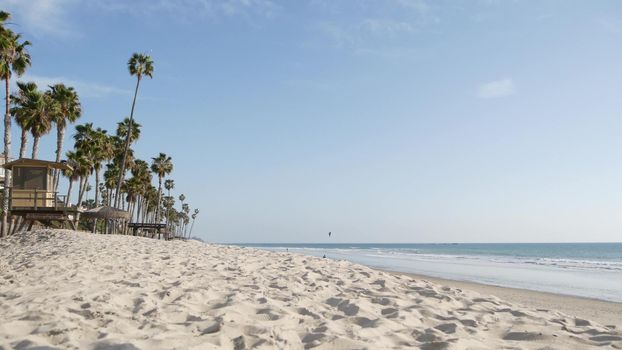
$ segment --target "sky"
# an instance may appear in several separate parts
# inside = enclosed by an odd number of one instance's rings
[[[201,210],[192,234],[212,242],[545,242],[622,241],[622,3],[618,1],[557,1],[295,0],[0,0],[0,7],[13,13],[12,28],[32,42],[33,65],[21,79],[45,85],[61,81],[78,89],[85,113],[78,123],[91,122],[112,132],[117,122],[129,114],[135,81],[125,66],[132,52],[151,54],[155,67],[153,79],[143,81],[134,117],[142,126],[142,135],[135,147],[138,157],[149,160],[162,151],[174,159],[175,195],[184,194],[191,207]],[[53,159],[55,133],[43,138],[41,158]],[[14,151],[19,147],[18,129],[14,128]],[[72,126],[65,141],[71,144]]]

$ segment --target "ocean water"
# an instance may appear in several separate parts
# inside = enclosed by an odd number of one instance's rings
[[[279,251],[284,251],[350,261],[381,269],[420,274],[443,278],[534,290],[613,301],[622,303],[622,243],[560,243],[502,244],[497,244],[237,244],[243,246]]]

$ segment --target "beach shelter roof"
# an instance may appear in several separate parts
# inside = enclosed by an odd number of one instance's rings
[[[14,166],[32,166],[49,167],[54,169],[67,170],[73,170],[66,162],[62,162],[58,163],[57,162],[26,158],[19,158],[19,159],[11,161],[1,166],[6,169],[10,169]]]
[[[107,206],[100,206],[86,211],[81,214],[86,218],[101,219],[123,219],[130,220],[130,212]]]

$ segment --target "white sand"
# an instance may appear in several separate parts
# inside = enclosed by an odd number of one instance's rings
[[[450,280],[414,274],[396,273],[419,279],[430,281],[438,285],[475,291],[481,294],[493,295],[501,299],[533,309],[543,309],[560,311],[568,315],[583,319],[588,319],[604,325],[612,325],[618,329],[622,329],[622,303],[587,298],[514,288],[489,285],[473,282]]]
[[[494,297],[447,287],[406,276],[395,275],[354,264],[291,254],[179,241],[168,242],[136,237],[100,235],[49,230],[11,237],[0,241],[0,347],[4,349],[28,349],[37,347],[87,349],[246,349],[298,349],[314,347],[318,349],[382,349],[418,347],[422,349],[581,349],[591,348],[622,349],[622,332],[587,320],[579,319],[554,311],[537,311],[506,302]]]

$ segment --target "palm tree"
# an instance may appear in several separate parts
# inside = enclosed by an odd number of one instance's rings
[[[190,208],[188,204],[186,203],[182,205],[182,211],[184,215],[183,220],[183,227],[182,231],[185,238],[186,236],[187,225],[189,222],[189,217],[188,215],[190,211]]]
[[[95,167],[95,163],[96,161],[94,155],[98,147],[97,132],[94,128],[92,123],[86,123],[81,125],[76,125],[76,132],[73,137],[75,142],[74,144],[74,148],[78,157],[75,159],[78,166],[74,171],[76,171],[80,177],[79,193],[78,198],[78,205],[80,205],[88,183],[88,179]]]
[[[151,168],[152,172],[158,176],[159,185],[158,188],[158,198],[156,210],[156,215],[155,220],[157,224],[161,221],[159,216],[160,208],[162,189],[162,182],[164,177],[168,174],[172,172],[173,166],[171,157],[163,153],[159,153],[158,157],[152,158],[153,160]]]
[[[105,205],[112,206],[112,199],[113,191],[116,187],[116,183],[118,179],[119,167],[117,163],[113,162],[106,165],[106,170],[104,173],[104,184],[106,188],[107,194],[107,204]]]
[[[82,112],[81,104],[77,93],[73,87],[67,87],[63,84],[58,84],[50,86],[50,90],[46,93],[57,103],[58,107],[57,113],[54,113],[51,117],[52,121],[56,124],[57,136],[56,163],[60,162],[62,151],[65,131],[67,123],[73,123],[81,116]],[[60,176],[57,169],[54,174],[54,191],[57,191]]]
[[[134,210],[136,213],[136,222],[140,221],[140,216],[144,207],[145,209],[145,193],[151,185],[152,180],[152,176],[149,168],[149,164],[145,161],[138,159],[136,159],[131,169],[132,176],[131,180],[135,181],[136,195],[136,210]]]
[[[11,96],[12,104],[11,113],[14,117],[16,122],[21,128],[21,141],[19,154],[19,158],[24,158],[26,149],[28,133],[30,129],[30,123],[32,119],[28,106],[32,103],[33,97],[37,92],[37,87],[35,83],[31,82],[27,83],[17,82],[18,89],[18,93]]]
[[[122,160],[118,183],[117,184],[117,193],[120,193],[120,187],[123,182],[125,174],[125,164],[130,143],[130,138],[133,120],[135,104],[141,79],[144,75],[152,79],[153,69],[153,62],[150,56],[143,54],[134,53],[128,62],[128,69],[131,75],[137,78],[134,97],[132,104],[128,127],[129,131],[126,137],[125,147]],[[116,201],[118,203],[114,206],[118,206],[119,199],[117,195]]]
[[[120,144],[124,147],[124,142],[127,136],[127,131],[131,128],[130,143],[131,144],[135,143],[140,137],[141,133],[141,125],[134,121],[131,122],[131,127],[130,126],[130,118],[126,118],[121,122],[117,123],[116,135],[119,137],[122,142]],[[123,147],[120,147],[120,152],[124,150]]]
[[[171,196],[170,192],[173,188],[174,190],[174,180],[172,179],[167,179],[166,181],[165,179],[164,186],[167,191],[168,191],[168,195],[169,197]]]
[[[129,169],[133,168],[134,156],[132,148],[125,148],[125,142],[129,136],[130,144],[135,142],[140,137],[141,131],[141,125],[133,121],[131,123],[129,118],[125,118],[122,122],[117,123],[116,135],[113,139],[114,151],[114,160],[119,166],[119,172],[117,172],[117,179],[115,179],[115,184],[117,183],[122,162],[124,164],[123,169]],[[117,202],[116,198],[118,193],[119,187],[115,186],[117,189],[114,194],[115,200],[115,207]],[[130,133],[127,132],[131,129]]]
[[[29,109],[31,108],[31,112],[30,129],[33,138],[32,159],[38,159],[39,144],[41,137],[47,134],[51,131],[52,123],[51,116],[58,112],[58,105],[51,97],[41,92],[37,92],[33,97],[34,97],[33,105]]]
[[[178,212],[177,215],[178,220],[180,223],[178,227],[178,232],[181,232],[179,231],[181,228],[181,223],[183,223],[183,209],[186,204],[184,204],[184,202],[186,198],[184,194],[180,194],[179,198],[181,205],[182,211]]]
[[[66,155],[68,161],[68,165],[72,168],[70,169],[61,170],[63,175],[68,178],[69,182],[68,190],[67,195],[65,199],[65,206],[68,206],[72,190],[73,183],[79,179],[78,173],[76,169],[79,165],[77,160],[79,157],[76,152],[72,151],[68,151]]]
[[[199,209],[195,209],[193,214],[192,215],[192,223],[190,229],[189,237],[193,236],[192,235],[193,228],[196,218],[197,217],[199,213]]]
[[[95,203],[97,207],[99,205],[100,181],[100,175],[102,164],[105,161],[112,159],[114,155],[114,149],[111,137],[107,136],[107,131],[100,128],[97,128],[94,132],[93,136],[94,140],[94,146],[92,156],[93,161],[94,165],[95,175]]]
[[[0,12],[0,76],[5,82],[5,107],[4,130],[4,162],[7,164],[10,156],[11,136],[10,94],[10,79],[13,73],[20,77],[31,64],[31,59],[26,47],[31,43],[27,41],[21,41],[21,36],[4,27],[4,23],[11,16],[6,12]],[[3,199],[3,203],[2,226],[0,232],[0,237],[5,237],[7,230],[7,221],[9,198],[5,195]],[[5,178],[10,179],[10,174],[6,170]],[[6,183],[4,187],[9,187],[10,183]]]
[[[32,158],[37,159],[40,137],[49,132],[51,127],[51,116],[58,111],[58,105],[49,96],[38,90],[37,86],[34,82],[24,83],[18,82],[18,86],[19,90],[18,94],[13,96],[13,108],[11,108],[11,112],[22,129],[22,143],[20,149],[20,159],[24,156],[27,140],[27,131],[30,131],[34,138],[33,147]]]
[[[93,168],[93,163],[91,159],[82,150],[78,150],[77,166],[74,170],[79,177],[79,188],[77,205],[80,206],[88,185],[88,177],[92,174]],[[75,220],[78,221],[78,219]]]
[[[171,195],[171,191],[174,187],[174,180],[172,179],[168,179],[164,181],[164,186],[167,191],[169,200],[165,201],[165,206],[167,210],[166,217],[166,226],[168,229],[169,225],[169,217],[170,217],[169,213],[174,201],[173,197]]]
[[[4,28],[3,27],[4,22],[10,18],[10,14],[9,13],[4,11],[0,11],[0,30]]]

